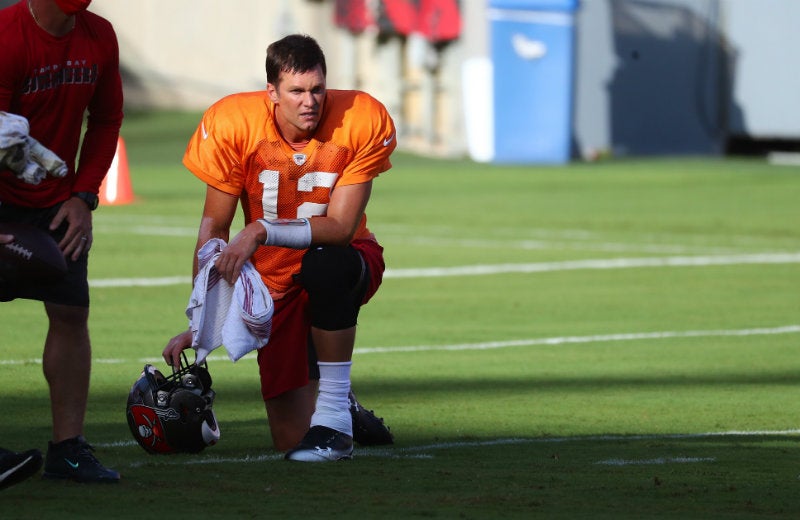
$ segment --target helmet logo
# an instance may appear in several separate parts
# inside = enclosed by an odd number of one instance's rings
[[[189,364],[184,354],[179,368],[173,367],[173,375],[165,376],[151,365],[145,365],[141,375],[132,386],[128,395],[126,416],[129,428],[138,444],[150,454],[198,453],[208,446],[214,445],[220,438],[219,428],[212,407],[216,392],[211,389],[212,381],[206,365]]]
[[[131,416],[137,428],[138,434],[137,439],[143,447],[149,451],[160,453],[171,453],[173,450],[166,441],[163,427],[156,411],[149,407],[141,405],[131,405],[130,410]]]

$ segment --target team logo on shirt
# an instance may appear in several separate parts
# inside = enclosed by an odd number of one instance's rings
[[[99,65],[82,60],[68,60],[63,64],[54,64],[34,68],[30,75],[25,78],[22,88],[22,94],[29,94],[46,91],[69,85],[95,85],[99,77]]]
[[[307,158],[306,154],[300,153],[296,153],[294,154],[293,155],[293,159],[296,165],[301,166],[306,162]]]

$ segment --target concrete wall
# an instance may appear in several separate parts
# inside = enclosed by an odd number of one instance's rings
[[[800,2],[783,0],[584,0],[578,19],[578,39],[575,124],[576,152],[588,156],[599,153],[638,155],[674,153],[687,154],[721,153],[730,139],[775,139],[800,140],[800,73],[792,57],[800,42],[796,27],[800,14]]]
[[[723,0],[721,16],[726,38],[735,57],[732,91],[732,109],[730,113],[730,133],[735,136],[754,136],[767,139],[800,139],[800,67],[798,67],[797,50],[800,46],[800,2],[793,0]]]
[[[96,0],[90,8],[113,22],[119,37],[128,108],[153,107],[201,110],[222,96],[238,91],[259,89],[265,86],[264,57],[269,43],[289,33],[300,32],[314,36],[324,48],[328,64],[328,84],[330,88],[358,88],[370,92],[385,104],[397,122],[404,145],[425,153],[445,155],[463,154],[463,126],[460,122],[460,84],[458,80],[460,43],[435,48],[422,38],[379,37],[374,29],[356,35],[334,25],[334,0],[185,0],[120,2]],[[480,11],[479,1],[464,7],[466,11]]]
[[[585,1],[578,24],[578,51],[575,135],[577,152],[586,156],[608,152],[618,155],[645,155],[671,153],[688,154],[719,153],[724,147],[727,126],[725,120],[729,95],[729,82],[726,78],[727,51],[720,33],[718,0],[675,0],[669,1],[617,0]]]
[[[573,155],[591,157],[606,153],[626,155],[721,153],[730,135],[800,139],[800,70],[790,58],[799,38],[794,26],[800,15],[800,2],[781,0],[582,0],[576,16]],[[467,155],[470,129],[485,132],[486,80],[486,76],[464,80],[464,64],[491,57],[487,0],[461,0],[462,38],[444,46],[433,46],[422,38],[378,37],[374,30],[355,35],[334,25],[335,0],[142,0],[132,1],[94,0],[91,9],[113,21],[119,35],[128,106],[201,110],[217,99],[232,92],[264,88],[264,53],[269,42],[291,32],[307,32],[321,41],[329,62],[329,87],[366,89],[386,104],[399,126],[402,146],[428,155]]]

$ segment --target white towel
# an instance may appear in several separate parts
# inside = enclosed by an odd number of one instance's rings
[[[214,238],[205,243],[198,252],[198,274],[195,278],[193,290],[186,311],[192,333],[192,346],[197,352],[196,363],[201,363],[210,352],[222,345],[226,348],[229,358],[234,362],[250,352],[266,345],[269,339],[274,308],[273,301],[260,276],[250,261],[246,262],[242,269],[241,275],[233,286],[223,279],[214,266],[214,262],[226,245],[225,241]]]
[[[54,153],[29,135],[29,124],[27,119],[16,114],[0,111],[0,165],[14,171],[19,178],[30,184],[39,184],[48,174],[57,177],[63,177],[69,172],[66,163]]]

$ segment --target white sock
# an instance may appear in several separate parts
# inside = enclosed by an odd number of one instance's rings
[[[348,435],[352,437],[352,420],[349,410],[350,374],[352,362],[318,362],[320,374],[319,385],[319,392],[317,398],[315,411],[311,419],[311,426],[319,425],[328,427]]]

